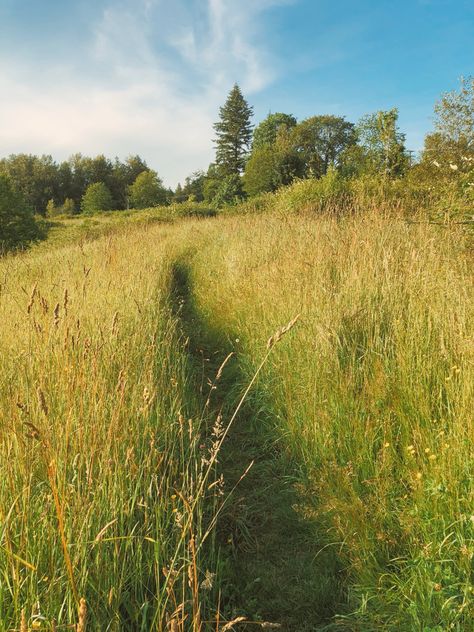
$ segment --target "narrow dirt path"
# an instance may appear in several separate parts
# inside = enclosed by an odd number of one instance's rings
[[[337,593],[337,578],[328,575],[324,558],[318,555],[320,550],[313,521],[304,508],[304,500],[299,493],[295,472],[297,468],[286,460],[276,446],[266,410],[265,399],[257,384],[251,391],[230,432],[219,457],[219,465],[228,491],[238,484],[219,519],[218,538],[222,561],[222,608],[228,618],[242,615],[253,621],[266,621],[280,624],[283,631],[294,632],[328,629],[325,625],[334,614],[334,604],[341,598]],[[194,303],[189,257],[185,256],[174,264],[172,283],[172,306],[181,323],[184,334],[190,339],[188,347],[196,385],[206,399],[208,392],[208,383],[212,382],[224,358],[233,350],[233,332],[220,332],[210,323],[204,321]],[[243,373],[238,355],[233,355],[226,365],[217,389],[213,392],[210,406],[215,417],[222,412],[224,422],[229,419],[249,381]],[[254,625],[247,625],[245,629],[252,630],[261,629]],[[254,463],[242,480],[242,474]]]

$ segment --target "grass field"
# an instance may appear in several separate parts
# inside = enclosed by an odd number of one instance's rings
[[[79,598],[85,597],[89,630],[222,630],[235,619],[234,629],[252,630],[280,623],[285,630],[411,631],[436,632],[469,630],[474,617],[473,594],[474,517],[473,512],[474,297],[472,236],[461,227],[408,223],[401,217],[374,211],[339,217],[306,212],[278,212],[175,222],[124,222],[104,236],[55,238],[19,256],[4,257],[0,262],[0,631],[20,628],[22,613],[28,630],[38,621],[44,629],[79,622]]]

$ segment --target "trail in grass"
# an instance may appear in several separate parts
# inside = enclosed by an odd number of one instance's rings
[[[227,617],[243,615],[250,620],[279,623],[288,632],[300,632],[319,629],[334,615],[338,584],[333,565],[328,566],[322,556],[311,517],[304,510],[304,500],[298,492],[296,470],[278,450],[268,422],[264,398],[257,385],[250,393],[223,446],[218,460],[228,491],[238,484],[219,520],[218,538],[222,559],[222,605]],[[201,390],[204,400],[224,358],[232,351],[236,336],[229,332],[223,332],[202,318],[194,303],[190,262],[187,256],[174,264],[171,293],[173,308],[189,341],[188,347],[196,385]],[[211,400],[211,416],[222,412],[224,422],[229,419],[249,380],[244,376],[239,355],[235,353],[227,364]],[[241,481],[242,475],[252,462],[252,467]],[[253,624],[245,629],[259,629]]]

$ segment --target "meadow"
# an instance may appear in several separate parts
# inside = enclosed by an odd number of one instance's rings
[[[259,629],[436,632],[469,630],[474,618],[474,521],[473,508],[474,298],[472,234],[464,225],[410,221],[396,204],[362,204],[349,213],[299,197],[298,184],[285,194],[262,201],[265,213],[246,208],[214,218],[173,218],[173,222],[125,220],[86,234],[67,219],[64,232],[24,253],[0,259],[0,631],[37,629],[202,631]]]

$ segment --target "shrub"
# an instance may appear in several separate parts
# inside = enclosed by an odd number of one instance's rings
[[[299,180],[290,186],[279,190],[276,195],[277,199],[276,206],[279,210],[286,211],[299,211],[310,210],[321,211],[335,208],[338,205],[342,210],[348,198],[349,190],[347,183],[334,168],[330,168],[324,176],[318,179],[313,179]]]

